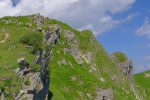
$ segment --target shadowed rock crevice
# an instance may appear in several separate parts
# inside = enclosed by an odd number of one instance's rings
[[[52,100],[53,94],[50,90],[49,92],[48,96],[48,100]]]

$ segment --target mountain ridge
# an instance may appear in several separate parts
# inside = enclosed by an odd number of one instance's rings
[[[4,98],[11,100],[15,99],[16,100],[45,100],[43,99],[50,100],[70,100],[70,98],[73,100],[136,100],[142,100],[137,89],[132,85],[135,84],[131,82],[132,78],[132,70],[133,66],[127,58],[121,53],[115,53],[110,57],[101,45],[101,44],[97,42],[95,37],[90,30],[79,31],[72,28],[66,24],[59,21],[53,19],[49,19],[38,14],[34,14],[36,15],[13,17],[5,17],[0,19],[1,25],[0,23],[1,30],[0,41],[2,41],[0,49],[1,50],[0,57],[1,64],[0,65],[0,72],[2,72],[0,75],[0,91],[1,99],[4,100]],[[6,78],[5,76],[6,72],[8,74]]]

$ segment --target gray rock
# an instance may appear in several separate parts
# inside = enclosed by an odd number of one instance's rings
[[[80,62],[81,60],[82,62],[82,55],[78,48],[73,47],[73,49],[72,47],[69,51],[70,54],[76,58],[76,60]]]
[[[51,31],[50,30],[46,30],[44,36],[44,37],[47,41],[51,36]]]
[[[35,59],[35,63],[34,61],[35,64],[40,64],[42,60],[42,57],[41,56],[37,56]]]
[[[56,40],[57,42],[58,37],[59,36],[55,33],[54,32],[48,40],[48,44],[55,44]]]
[[[113,94],[112,89],[97,89],[96,94],[97,92],[97,95],[95,99],[96,100],[113,100]]]
[[[37,26],[37,30],[42,31],[42,27],[41,26]]]
[[[26,58],[20,58],[17,60],[19,64],[19,71],[16,73],[21,77],[23,77],[27,75],[30,71],[29,64],[25,59]]]
[[[125,75],[129,76],[132,75],[133,67],[132,61],[124,61],[126,62],[117,63],[117,67],[121,69],[122,69],[122,70],[125,74]]]
[[[74,39],[74,34],[73,33],[69,31],[65,31],[64,36],[65,34],[65,36],[68,40],[69,41],[75,40]]]
[[[83,56],[83,57],[86,62],[86,63],[90,64],[92,61],[92,57],[91,52],[87,51]]]
[[[64,35],[71,47],[71,48],[67,50],[68,49],[64,49],[64,50],[69,52],[76,60],[78,63],[82,64],[83,63],[81,51],[79,50],[77,42],[75,39],[74,33],[73,33],[69,31],[64,31]]]
[[[16,61],[18,61],[20,67],[20,71],[25,69],[26,68],[30,67],[29,66],[29,63],[24,59],[26,58],[20,58]]]
[[[5,100],[4,92],[2,92],[1,96],[1,100]]]

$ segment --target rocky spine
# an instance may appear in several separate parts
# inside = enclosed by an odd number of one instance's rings
[[[23,89],[21,90],[19,94],[14,96],[15,100],[20,100],[24,99],[31,100],[48,100],[49,90],[50,80],[49,75],[49,71],[47,69],[49,61],[51,57],[52,51],[53,48],[60,36],[61,31],[60,30],[59,26],[55,25],[51,26],[48,27],[53,27],[54,30],[53,31],[49,30],[43,30],[42,27],[44,24],[44,20],[46,19],[38,14],[35,15],[33,15],[34,21],[34,22],[37,26],[37,31],[38,29],[41,33],[42,34],[43,32],[43,45],[42,49],[34,51],[33,54],[36,55],[35,61],[34,61],[36,65],[39,65],[40,69],[40,71],[38,72],[32,72],[30,68],[27,66],[30,66],[28,62],[23,58],[18,59],[18,64],[19,62],[20,68],[18,72],[17,72],[20,77],[23,78],[23,76],[26,80],[28,76],[29,85],[28,83],[28,86],[24,85],[23,84]]]

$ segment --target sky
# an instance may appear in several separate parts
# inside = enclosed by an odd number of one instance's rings
[[[149,70],[150,68],[150,51],[149,53],[150,47],[150,5],[149,7],[150,1],[148,0],[0,0],[0,17],[9,16],[13,16],[28,15],[36,13],[41,13],[41,15],[51,18],[60,20],[75,28],[79,30],[88,29],[92,30],[97,39],[103,46],[110,55],[112,52],[121,51],[128,55],[129,59],[133,60],[134,65],[135,67],[134,72],[137,73],[145,70]]]

